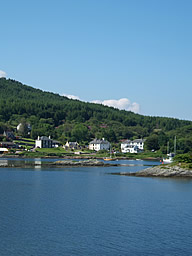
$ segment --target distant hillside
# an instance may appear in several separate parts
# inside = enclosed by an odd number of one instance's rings
[[[123,139],[144,138],[158,135],[159,141],[159,147],[163,147],[168,139],[173,140],[174,135],[178,135],[182,140],[186,140],[185,135],[181,133],[191,128],[192,122],[172,118],[143,116],[129,111],[120,110],[98,104],[81,102],[81,101],[69,99],[60,95],[40,90],[10,79],[0,78],[0,129],[2,130],[6,127],[13,130],[21,121],[31,123],[32,129],[30,136],[35,139],[39,135],[51,135],[55,138],[64,142],[68,139],[73,140],[77,140],[83,143],[87,143],[91,139],[95,137],[104,137],[112,142],[116,143]]]

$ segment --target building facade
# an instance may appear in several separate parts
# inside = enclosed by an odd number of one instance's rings
[[[103,138],[102,140],[98,139],[95,139],[89,143],[89,149],[92,150],[98,151],[101,150],[109,150],[110,148],[110,143],[106,140]]]
[[[121,152],[124,153],[138,153],[143,151],[144,149],[144,141],[146,140],[142,139],[136,139],[132,141],[130,140],[125,140],[125,141],[121,143]]]
[[[51,138],[50,139],[50,135],[49,137],[43,136],[40,137],[39,135],[38,138],[35,142],[35,147],[38,148],[52,148],[53,146],[53,142]]]
[[[76,142],[68,142],[68,140],[64,146],[65,149],[74,149],[72,150],[77,149],[79,148],[79,144]]]

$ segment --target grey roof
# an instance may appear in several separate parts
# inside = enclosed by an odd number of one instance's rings
[[[38,138],[40,139],[38,140],[52,140],[46,136],[42,136]]]
[[[145,141],[145,139],[136,139],[132,141],[130,140],[126,140],[121,143],[121,144],[125,144],[136,143],[144,143]]]
[[[76,142],[69,142],[68,141],[69,145],[72,145],[75,146],[79,144]]]
[[[95,139],[88,144],[108,144],[110,143],[106,140],[102,139],[103,140],[99,139]]]
[[[146,140],[144,139],[137,139],[133,140],[133,142],[140,143],[140,142],[144,142]]]
[[[126,140],[121,143],[122,144],[130,144],[131,142],[131,140]]]

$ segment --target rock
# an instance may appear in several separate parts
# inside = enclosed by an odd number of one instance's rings
[[[53,165],[60,166],[116,166],[113,164],[103,163],[105,162],[101,161],[94,159],[89,159],[87,160],[82,160],[78,161],[70,160],[57,161],[53,163]]]
[[[168,164],[165,168],[165,166],[158,166],[150,168],[148,168],[144,170],[134,173],[135,176],[150,177],[192,177],[192,170],[188,169],[184,169],[179,166],[168,166]]]

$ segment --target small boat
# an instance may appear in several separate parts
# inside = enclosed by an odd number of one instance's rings
[[[173,161],[173,159],[176,154],[176,137],[175,135],[174,144],[174,153],[169,153],[169,143],[168,141],[167,148],[167,155],[168,157],[167,158],[163,158],[163,159],[162,163],[166,163],[164,164],[168,163],[166,164],[174,162]]]
[[[105,161],[117,161],[119,159],[115,158],[112,158],[112,156],[108,157],[102,159]]]
[[[103,159],[105,161],[111,161],[115,160],[115,159],[108,157]]]
[[[169,156],[168,158],[163,158],[163,159],[162,163],[166,163],[164,164],[168,163],[166,164],[171,163],[173,162],[173,157]]]
[[[110,156],[108,157],[103,158],[104,161],[115,161],[117,159],[112,157],[112,152],[110,147]]]

